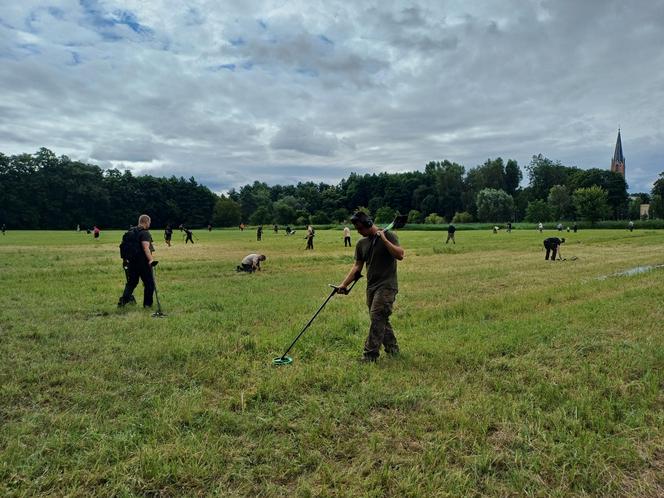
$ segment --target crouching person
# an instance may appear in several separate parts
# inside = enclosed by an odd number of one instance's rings
[[[366,262],[367,268],[367,289],[366,294],[371,323],[368,335],[364,347],[363,361],[372,362],[377,360],[382,346],[387,354],[399,354],[399,348],[396,337],[389,320],[398,289],[397,276],[397,260],[402,260],[404,256],[404,250],[400,246],[397,236],[392,232],[386,232],[375,226],[369,216],[362,212],[356,212],[350,220],[363,238],[356,243],[355,254],[355,263],[344,280],[339,286],[338,290],[339,294],[348,294],[348,285],[352,283],[360,273]]]
[[[143,214],[138,218],[138,226],[132,228],[124,235],[120,248],[127,279],[124,291],[118,302],[118,307],[122,307],[129,303],[135,302],[133,291],[137,286],[140,279],[143,283],[144,289],[143,306],[149,309],[152,305],[155,287],[152,270],[153,259],[152,254],[152,238],[149,229],[151,222],[149,215]]]
[[[265,255],[259,254],[248,254],[242,261],[240,266],[237,266],[236,271],[240,272],[240,271],[253,273],[253,272],[261,270],[260,266],[261,262],[267,259]]]

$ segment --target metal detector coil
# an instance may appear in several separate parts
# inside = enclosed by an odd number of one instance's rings
[[[290,356],[281,356],[283,357],[278,357],[273,359],[272,364],[276,366],[287,365],[291,364],[293,360]]]

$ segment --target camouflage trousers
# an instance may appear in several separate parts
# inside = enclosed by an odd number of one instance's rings
[[[380,353],[380,348],[383,344],[386,353],[391,354],[399,353],[399,347],[391,325],[388,319],[392,313],[393,306],[398,290],[386,288],[378,288],[374,290],[367,289],[367,305],[369,309],[371,323],[368,336],[365,342],[364,349],[364,356],[372,358],[377,358]]]

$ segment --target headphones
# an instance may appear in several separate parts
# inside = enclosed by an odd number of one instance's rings
[[[357,211],[351,217],[350,221],[354,226],[359,224],[366,228],[369,228],[373,226],[373,220],[365,213],[361,211]]]

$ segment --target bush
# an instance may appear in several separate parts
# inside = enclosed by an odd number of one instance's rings
[[[395,210],[388,206],[380,207],[376,212],[375,221],[378,223],[387,223],[391,222],[394,218],[396,213]]]
[[[413,224],[421,223],[423,218],[421,212],[417,210],[414,209],[409,211],[408,216],[408,223],[415,223]]]
[[[473,217],[470,213],[463,211],[465,212],[456,212],[452,220],[453,223],[472,223],[473,221]]]
[[[445,218],[441,216],[440,216],[436,213],[432,213],[426,217],[424,221],[427,224],[445,224],[446,222]]]

